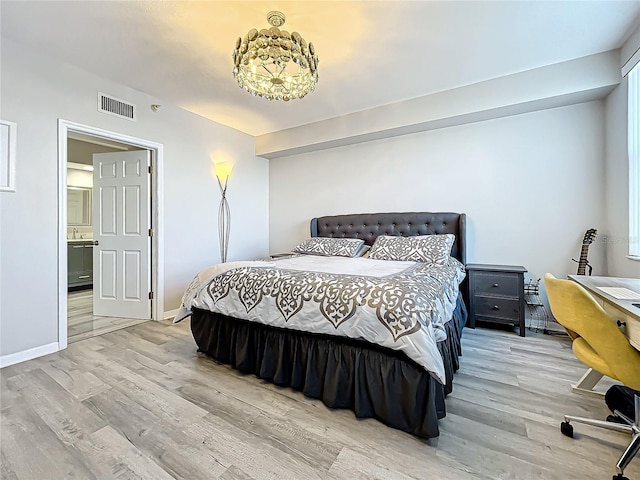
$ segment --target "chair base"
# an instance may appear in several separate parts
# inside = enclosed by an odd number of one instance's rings
[[[565,415],[560,427],[562,433],[566,436],[573,438],[573,427],[570,422],[575,422],[621,432],[628,433],[632,435],[631,441],[621,456],[616,464],[616,468],[617,474],[613,476],[613,480],[628,480],[624,475],[624,470],[630,462],[640,450],[640,396],[636,395],[634,398],[635,408],[635,419],[630,419],[618,411],[614,411],[614,414],[626,423],[620,423],[567,415]]]
[[[571,385],[573,393],[576,393],[593,396],[600,398],[604,397],[604,393],[598,392],[593,390],[596,384],[602,379],[604,375],[597,371],[591,368],[590,367],[575,385]]]

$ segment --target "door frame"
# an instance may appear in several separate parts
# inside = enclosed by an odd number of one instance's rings
[[[153,169],[150,188],[151,198],[151,208],[150,217],[153,233],[151,240],[151,257],[150,261],[151,275],[151,289],[154,293],[151,310],[151,320],[162,320],[164,316],[164,265],[163,204],[163,144],[61,119],[58,119],[58,350],[66,349],[68,336],[67,327],[68,320],[67,301],[68,285],[67,246],[67,139],[70,132],[85,134],[102,139],[115,141],[150,150]]]

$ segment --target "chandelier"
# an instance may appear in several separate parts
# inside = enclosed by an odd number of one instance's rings
[[[290,33],[279,28],[285,23],[285,15],[277,11],[268,12],[267,18],[272,28],[259,30],[253,28],[243,37],[237,39],[233,55],[234,66],[233,73],[240,87],[252,94],[273,100],[289,100],[303,97],[314,90],[318,79],[318,58],[312,43],[308,43],[296,32]]]

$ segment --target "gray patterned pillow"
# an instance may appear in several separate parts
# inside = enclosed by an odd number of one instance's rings
[[[455,238],[453,234],[445,234],[443,235],[429,235],[404,237],[394,236],[379,236],[375,241],[369,253],[369,258],[382,260],[409,261],[428,263],[434,263],[438,265],[445,265],[448,263]]]
[[[352,257],[356,256],[361,249],[364,243],[362,239],[344,238],[316,237],[304,241],[298,245],[292,250],[293,252],[329,256],[335,256]]]

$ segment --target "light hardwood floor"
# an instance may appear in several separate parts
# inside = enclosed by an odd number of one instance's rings
[[[567,339],[534,334],[522,339],[513,333],[484,329],[464,330],[462,366],[454,381],[454,392],[447,398],[447,417],[440,422],[441,436],[428,442],[387,427],[373,419],[359,420],[348,410],[329,410],[321,403],[289,389],[280,388],[235,371],[197,353],[187,320],[175,326],[165,322],[149,322],[71,344],[66,350],[1,370],[0,478],[5,479],[169,479],[399,479],[467,480],[472,479],[611,479],[614,464],[629,439],[625,435],[576,424],[576,440],[563,437],[558,428],[564,412],[604,418],[607,413],[602,400],[570,393],[569,383],[582,375],[584,368],[573,356]],[[631,479],[640,479],[640,459],[634,459],[626,472]]]
[[[69,292],[67,296],[68,305],[67,310],[68,314],[67,323],[68,344],[91,337],[100,335],[130,326],[139,324],[144,322],[144,320],[110,317],[93,316],[93,290],[90,289]]]

